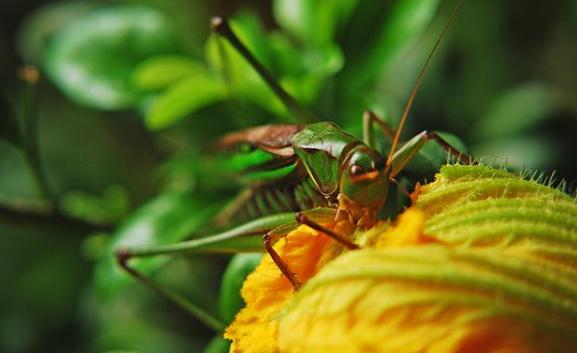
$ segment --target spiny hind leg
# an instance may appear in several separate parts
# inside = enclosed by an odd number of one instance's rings
[[[460,151],[436,133],[428,131],[423,131],[404,144],[392,157],[390,165],[391,171],[389,175],[390,178],[394,178],[399,172],[403,170],[408,163],[413,159],[415,155],[427,141],[433,141],[446,151],[449,155],[464,164],[473,164],[474,160],[472,157]]]
[[[178,243],[164,244],[118,249],[115,254],[119,267],[136,280],[177,305],[219,332],[223,330],[225,326],[219,319],[213,316],[199,305],[189,300],[170,289],[161,286],[130,264],[131,259],[161,255],[207,252],[233,252],[260,249],[257,242],[254,247],[247,244],[246,240],[254,237],[258,237],[265,232],[285,224],[292,224],[295,228],[297,223],[293,221],[296,213],[290,212],[266,216],[214,235]]]
[[[172,290],[164,288],[160,285],[137,270],[129,264],[130,259],[135,255],[125,250],[120,250],[115,253],[117,263],[120,267],[122,269],[136,280],[142,284],[166,299],[172,302],[217,332],[222,332],[226,326],[220,319],[216,317],[200,306]]]
[[[376,124],[381,129],[384,136],[393,139],[395,134],[395,130],[391,127],[381,118],[372,111],[368,110],[363,113],[363,141],[369,146],[374,148],[375,138],[373,127]]]

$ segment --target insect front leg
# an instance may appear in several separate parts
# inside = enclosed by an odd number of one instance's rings
[[[296,222],[282,225],[275,228],[268,232],[263,236],[263,240],[265,249],[281,272],[291,284],[296,292],[302,287],[302,284],[286,262],[282,258],[274,248],[274,244],[296,228],[300,224],[306,225],[333,238],[351,249],[355,249],[359,247],[350,241],[343,235],[339,234],[331,229],[320,224],[333,224],[337,210],[330,208],[317,208],[300,212],[296,214]]]
[[[263,237],[264,246],[266,251],[272,259],[281,272],[287,279],[291,284],[295,292],[299,290],[302,286],[302,284],[297,278],[295,273],[291,271],[288,265],[275,250],[273,245],[279,240],[284,237],[290,232],[297,227],[294,225],[282,225],[266,233]]]
[[[436,133],[435,132],[423,131],[408,141],[396,152],[394,154],[391,159],[389,177],[394,178],[408,164],[423,145],[427,142],[431,140],[438,144],[442,148],[451,156],[455,158],[460,162],[464,164],[472,164],[475,160],[468,155],[460,151],[445,140]]]
[[[383,135],[391,139],[392,140],[395,135],[395,130],[391,127],[381,118],[373,112],[368,110],[363,113],[363,141],[369,146],[374,148],[375,138],[373,127],[376,123],[383,132]]]

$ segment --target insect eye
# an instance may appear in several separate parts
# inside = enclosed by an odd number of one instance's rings
[[[359,165],[352,165],[350,168],[350,174],[353,175],[360,175],[364,173],[366,173],[365,172],[364,168]]]

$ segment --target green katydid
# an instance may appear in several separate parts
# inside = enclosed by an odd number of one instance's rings
[[[358,247],[345,236],[322,225],[339,220],[346,220],[356,227],[367,228],[374,225],[387,197],[389,185],[428,140],[432,140],[461,162],[468,164],[472,162],[471,158],[461,153],[434,132],[421,132],[397,149],[401,132],[423,78],[442,39],[446,33],[462,1],[459,1],[425,62],[407,102],[396,131],[371,112],[365,112],[363,119],[363,140],[357,139],[331,122],[304,124],[267,125],[232,133],[219,140],[220,147],[228,148],[239,145],[249,145],[252,149],[268,153],[272,158],[251,169],[263,174],[273,173],[276,177],[262,180],[240,194],[236,202],[222,212],[219,218],[225,220],[249,216],[259,212],[246,212],[251,209],[263,209],[258,205],[264,205],[279,213],[259,218],[219,234],[185,242],[152,247],[121,249],[116,252],[120,266],[137,279],[178,303],[197,316],[203,316],[202,312],[181,298],[159,287],[127,264],[130,258],[174,253],[207,252],[234,252],[260,250],[265,249],[297,291],[301,284],[272,247],[273,243],[300,224],[305,224],[326,234],[351,249]],[[312,120],[312,114],[298,104],[276,81],[268,71],[252,54],[237,37],[226,20],[219,17],[212,19],[212,28],[242,54],[283,102],[292,114],[304,121]],[[374,140],[372,133],[374,124],[378,125],[393,140],[387,157],[371,147]],[[204,320],[214,327],[219,326],[208,318]]]

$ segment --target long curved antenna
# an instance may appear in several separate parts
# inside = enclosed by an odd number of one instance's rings
[[[390,166],[394,153],[399,141],[402,130],[407,119],[417,93],[420,87],[424,77],[430,66],[433,57],[439,47],[442,40],[445,36],[459,9],[463,1],[464,0],[459,0],[455,6],[447,22],[429,55],[418,76],[411,93],[405,106],[395,134],[387,160],[386,166]]]
[[[279,98],[295,118],[303,122],[313,122],[318,120],[313,114],[301,105],[289,94],[284,90],[273,76],[256,58],[240,40],[233,31],[226,19],[217,16],[212,18],[211,23],[211,27],[214,32],[226,38],[229,42],[250,64],[264,80],[272,90]]]

